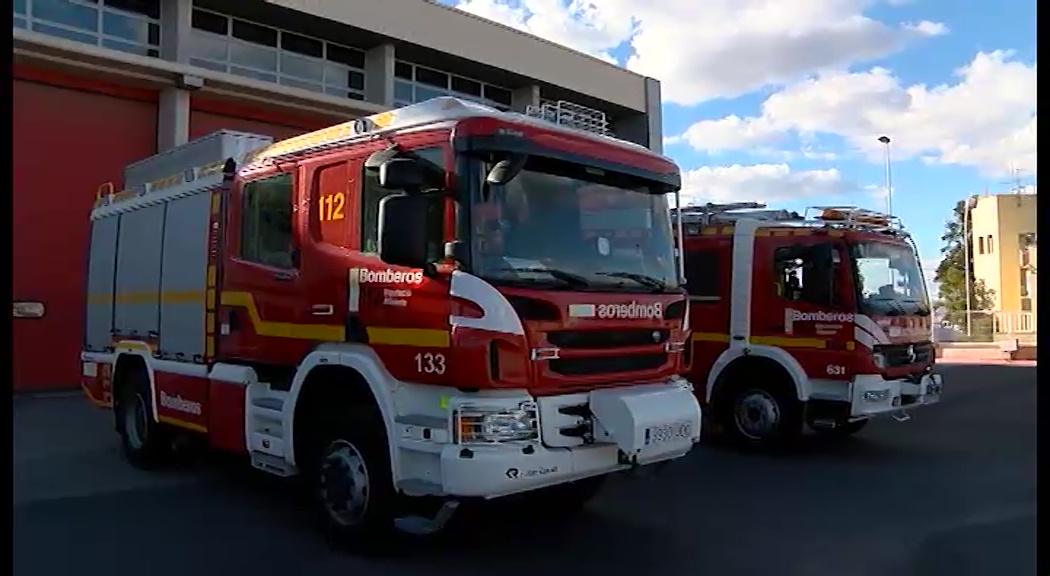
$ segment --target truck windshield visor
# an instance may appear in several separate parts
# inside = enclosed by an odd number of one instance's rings
[[[488,184],[484,178],[494,164],[479,160],[481,181],[474,189],[471,207],[473,272],[496,284],[525,285],[556,289],[663,293],[678,291],[674,243],[666,196],[666,185],[604,170],[532,156],[514,177],[503,184]]]
[[[930,307],[927,290],[915,252],[907,245],[882,242],[862,242],[852,244],[850,248],[855,267],[856,286],[860,312],[869,315],[887,316],[908,315],[930,315]]]

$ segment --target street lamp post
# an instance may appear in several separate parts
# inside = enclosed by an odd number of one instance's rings
[[[890,150],[891,139],[885,135],[878,137],[878,141],[884,145],[885,159],[885,184],[887,196],[887,213],[893,215],[893,196],[892,183],[891,160],[891,148]]]

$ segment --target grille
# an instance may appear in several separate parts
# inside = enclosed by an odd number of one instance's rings
[[[881,353],[885,358],[888,369],[916,364],[923,364],[929,362],[935,353],[931,342],[917,342],[915,343],[883,345],[876,347],[875,351]],[[916,360],[912,361],[908,352],[910,347],[914,347],[915,359]]]
[[[669,330],[639,329],[632,329],[628,330],[599,330],[577,331],[560,331],[548,333],[547,338],[550,343],[559,348],[574,349],[603,349],[633,346],[644,346],[665,343],[669,337]]]
[[[653,354],[642,354],[611,357],[575,358],[549,360],[549,366],[552,372],[565,376],[581,376],[657,369],[667,362],[667,353],[655,353]]]

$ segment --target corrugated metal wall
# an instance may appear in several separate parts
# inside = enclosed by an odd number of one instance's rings
[[[110,179],[119,187],[124,165],[155,153],[157,104],[155,93],[113,86],[23,69],[16,71],[13,86],[13,300],[41,302],[47,307],[43,319],[14,319],[14,389],[23,390],[76,387],[80,371],[79,353],[83,344],[86,260],[89,214],[98,185]]]

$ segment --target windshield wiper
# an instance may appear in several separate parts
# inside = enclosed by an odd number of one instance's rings
[[[582,287],[588,287],[592,283],[584,277],[580,275],[556,269],[548,268],[524,267],[513,267],[511,268],[501,268],[497,271],[536,273],[544,273],[556,279],[571,285]]]
[[[594,274],[618,278],[622,278],[632,280],[647,287],[657,291],[667,291],[667,283],[647,275],[628,272],[598,272]]]
[[[893,298],[881,298],[878,297],[874,298],[870,298],[869,301],[876,302],[889,302],[897,307],[889,309],[886,313],[887,316],[897,316],[906,315],[906,311],[897,299]]]
[[[915,314],[919,316],[930,316],[932,312],[928,305],[922,303],[917,300],[911,299],[905,301],[916,305],[916,310]]]

